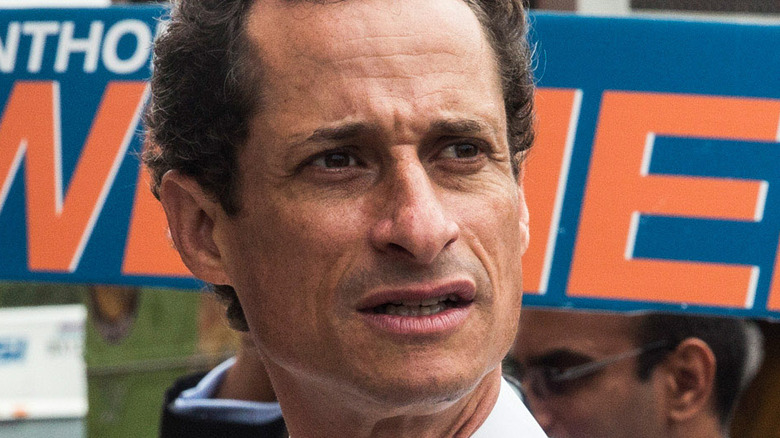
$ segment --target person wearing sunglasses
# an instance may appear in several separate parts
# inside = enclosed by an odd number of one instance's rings
[[[656,313],[625,315],[525,308],[522,313],[517,341],[505,362],[505,373],[519,380],[527,396],[527,402],[537,420],[551,438],[704,438],[727,437],[731,417],[738,398],[758,370],[763,350],[760,334],[753,324],[737,319]]]

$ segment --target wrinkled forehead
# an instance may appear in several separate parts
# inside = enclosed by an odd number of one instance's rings
[[[398,57],[418,55],[422,53],[462,57],[478,52],[486,42],[479,21],[468,5],[461,0],[349,0],[336,2],[282,1],[261,1],[254,3],[246,24],[248,34],[258,47],[265,64],[272,68],[278,64],[297,63],[303,66],[326,67],[334,63],[348,63],[352,60],[373,59],[375,63],[391,64]]]
[[[514,350],[523,356],[543,354],[546,350],[565,349],[579,352],[610,353],[635,346],[636,332],[639,317],[612,313],[573,311],[524,308],[521,315],[520,329]]]

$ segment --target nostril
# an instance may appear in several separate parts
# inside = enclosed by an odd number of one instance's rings
[[[387,244],[387,247],[389,251],[399,253],[410,256],[414,256],[411,252],[401,245],[394,243],[391,242]]]

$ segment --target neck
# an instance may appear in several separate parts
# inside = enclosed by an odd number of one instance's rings
[[[300,384],[281,378],[275,379],[274,383],[290,436],[297,438],[324,438],[336,436],[347,436],[359,438],[402,437],[440,437],[465,438],[470,436],[481,426],[492,410],[497,400],[501,384],[501,369],[497,368],[490,372],[467,394],[456,399],[434,403],[424,402],[402,405],[382,403],[375,398],[343,389],[334,391],[333,386],[324,388],[311,381]]]
[[[262,360],[253,345],[242,345],[237,354],[236,362],[227,372],[214,398],[267,402],[271,402],[276,400],[273,388],[267,374]]]

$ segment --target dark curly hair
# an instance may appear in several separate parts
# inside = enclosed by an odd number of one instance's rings
[[[143,160],[152,177],[152,191],[159,199],[159,187],[164,174],[172,168],[195,179],[206,192],[218,201],[227,214],[234,215],[241,209],[238,200],[240,182],[237,159],[239,150],[248,138],[250,120],[262,107],[262,58],[245,31],[245,22],[254,0],[179,0],[174,3],[167,28],[156,42],[154,68],[151,80],[151,98],[144,117],[147,135]],[[531,52],[526,37],[526,16],[521,0],[464,0],[476,14],[495,54],[501,79],[513,169],[516,173],[533,140],[533,102],[534,86],[531,68]],[[241,306],[232,287],[214,284],[213,289],[227,306],[228,318],[234,328],[244,331],[248,330]],[[289,0],[322,3],[322,0]]]

